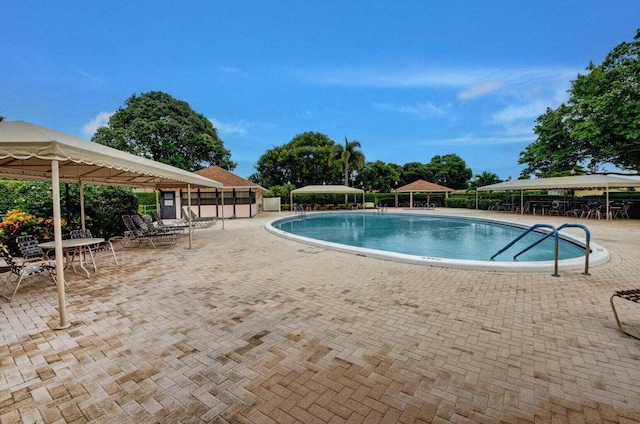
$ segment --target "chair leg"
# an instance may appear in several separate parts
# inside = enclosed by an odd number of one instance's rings
[[[611,296],[610,301],[616,321],[616,322],[620,331],[629,336],[637,339],[640,340],[640,336],[636,334],[624,329],[620,320],[619,317],[618,313],[615,307],[614,300],[615,297],[620,297],[615,293]]]
[[[5,290],[9,282],[10,278],[10,276],[5,283],[4,288],[3,286],[2,296],[10,302],[12,302],[13,299],[19,288],[24,275],[23,273],[22,273],[18,275],[18,277],[15,288],[12,293],[10,297],[7,297],[4,293]]]
[[[0,293],[0,296],[4,298],[9,299],[4,294],[5,291],[13,274],[12,272],[9,272],[7,277],[4,282],[2,290]]]
[[[114,261],[116,265],[119,265],[115,251],[112,243],[110,242],[112,241],[107,241],[107,242],[109,246],[114,259]]]

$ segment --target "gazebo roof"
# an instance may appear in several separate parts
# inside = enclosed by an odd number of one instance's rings
[[[196,171],[194,173],[213,180],[223,184],[225,188],[248,188],[266,191],[266,189],[251,181],[243,178],[219,166],[216,165]]]
[[[199,187],[222,187],[219,182],[193,173],[82,139],[47,128],[22,121],[2,121],[0,125],[0,177],[24,180],[52,180],[51,161],[59,161],[59,181],[139,187],[170,187],[183,184],[189,184]]]
[[[301,188],[295,189],[290,192],[293,194],[301,194],[322,193],[345,194],[360,193],[364,193],[364,190],[356,188],[343,185],[326,185],[309,185]]]
[[[404,186],[398,188],[394,191],[399,193],[402,192],[454,192],[454,189],[439,185],[434,183],[420,179]]]

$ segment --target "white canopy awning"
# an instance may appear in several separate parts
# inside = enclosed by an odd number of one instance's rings
[[[136,187],[171,187],[175,185],[181,186],[222,187],[222,183],[183,170],[88,141],[46,128],[22,121],[0,121],[0,178],[51,181],[52,186],[55,253],[60,322],[58,328],[66,328],[70,325],[66,319],[66,311],[60,206],[60,181],[82,183],[113,185]]]
[[[523,190],[541,190],[564,189],[602,189],[628,187],[640,187],[640,178],[632,176],[623,176],[599,174],[593,174],[591,175],[581,175],[561,177],[515,180],[507,181],[495,184],[479,187],[477,191],[500,191]]]
[[[304,187],[292,190],[291,193],[294,194],[318,194],[322,193],[333,194],[355,194],[364,193],[364,190],[356,188],[343,185],[309,185]]]
[[[309,185],[301,188],[295,189],[290,192],[290,204],[293,205],[293,196],[296,194],[362,194],[364,204],[364,190],[356,188],[343,185],[322,185]]]
[[[606,196],[606,213],[607,219],[611,219],[609,200],[609,190],[613,188],[640,187],[640,177],[636,176],[625,176],[601,174],[592,174],[590,175],[580,175],[561,177],[515,180],[489,185],[477,188],[476,193],[476,210],[478,206],[477,192],[481,191],[512,191],[517,190],[521,191],[521,205],[520,209],[522,214],[524,209],[524,203],[523,194],[524,190],[543,190],[566,189],[604,189]]]
[[[203,187],[222,187],[221,183],[178,168],[147,159],[56,131],[22,121],[1,121],[0,126],[0,177],[24,180],[41,180],[50,181],[52,176],[51,161],[55,160],[59,162],[60,181],[140,187],[158,187],[169,188],[177,183]]]

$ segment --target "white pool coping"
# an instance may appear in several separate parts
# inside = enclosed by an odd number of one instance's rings
[[[265,224],[265,229],[270,232],[281,237],[316,247],[373,258],[398,262],[428,266],[468,270],[503,272],[554,272],[555,268],[554,261],[529,261],[521,262],[464,260],[413,255],[399,253],[334,243],[297,235],[277,229],[272,224],[297,217],[301,219],[300,215],[291,215],[272,220]],[[602,246],[590,240],[589,268],[607,263],[610,259],[610,253]],[[531,226],[520,223],[503,220],[452,215],[429,215],[436,217],[485,222],[514,226],[527,229]],[[558,271],[579,270],[585,270],[585,257],[558,260]],[[580,238],[562,232],[559,237],[585,247],[587,238]]]

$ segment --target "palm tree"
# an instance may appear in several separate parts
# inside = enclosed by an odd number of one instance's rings
[[[361,145],[359,141],[355,140],[349,143],[345,135],[345,145],[343,146],[338,144],[334,145],[328,163],[330,166],[337,162],[341,163],[344,170],[344,177],[345,185],[349,187],[349,181],[350,169],[360,170],[364,167],[365,161],[365,157],[363,153],[360,149]]]

